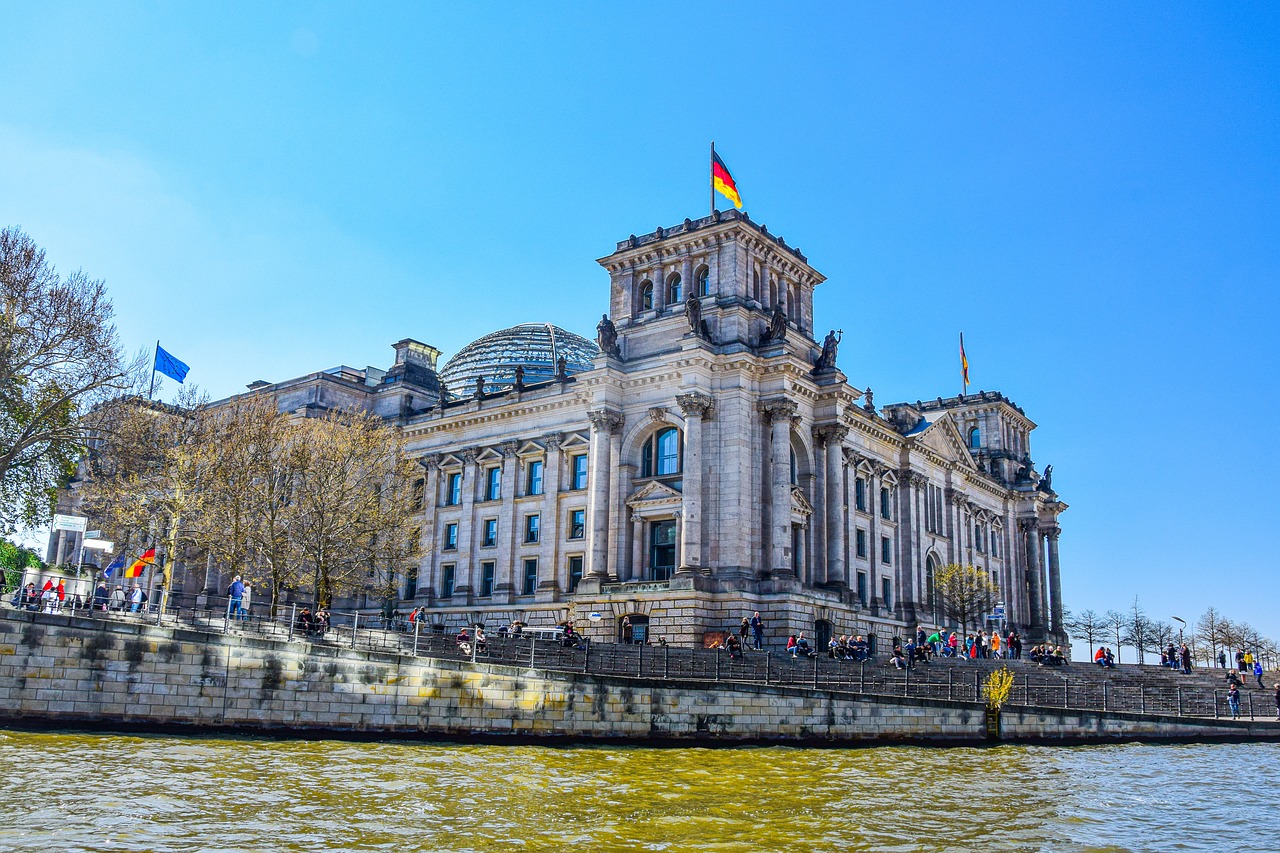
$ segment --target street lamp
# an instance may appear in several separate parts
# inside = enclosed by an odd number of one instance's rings
[[[1173,615],[1172,619],[1180,624],[1179,633],[1179,643],[1181,646],[1184,642],[1184,629],[1186,625],[1185,620]]]

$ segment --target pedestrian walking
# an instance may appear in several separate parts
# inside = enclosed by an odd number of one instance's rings
[[[1253,673],[1260,689],[1265,689],[1265,686],[1263,682],[1263,668],[1259,659],[1254,661]]]
[[[1221,650],[1218,654],[1218,662],[1219,668],[1226,668],[1227,659],[1225,650]]]
[[[747,647],[750,633],[750,628],[749,619],[744,616],[741,620],[738,633],[739,641],[739,652]]]
[[[142,589],[140,583],[135,582],[134,586],[129,596],[130,608],[130,612],[137,613],[141,611],[144,598],[144,594]]]
[[[763,621],[759,611],[755,611],[749,623],[752,632],[753,642],[753,649],[758,650],[763,650],[763,634],[764,630]]]

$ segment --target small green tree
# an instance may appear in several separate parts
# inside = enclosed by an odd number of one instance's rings
[[[972,624],[976,626],[980,616],[997,595],[996,587],[985,572],[973,566],[952,563],[944,566],[937,571],[935,578],[935,588],[944,614],[956,622],[962,631]]]

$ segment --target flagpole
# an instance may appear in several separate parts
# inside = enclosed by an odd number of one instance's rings
[[[710,214],[714,219],[715,211],[715,195],[714,172],[714,165],[715,155],[714,140],[711,143],[711,161],[709,164],[710,186]]]
[[[154,387],[156,358],[158,357],[159,341],[158,339],[156,343],[156,348],[153,352],[153,367],[151,373],[151,378],[148,398],[149,402],[153,397]]]
[[[968,383],[967,370],[967,356],[964,349],[963,332],[960,332],[960,346],[962,362],[962,396],[967,396],[967,387]]]

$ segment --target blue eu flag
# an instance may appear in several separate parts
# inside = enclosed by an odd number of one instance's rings
[[[189,371],[189,366],[170,354],[157,344],[155,357],[154,370],[170,377],[180,383],[184,382],[185,377]]]
[[[103,573],[105,578],[111,579],[115,572],[124,568],[125,562],[125,558],[123,554],[121,554],[114,559],[105,569]]]

